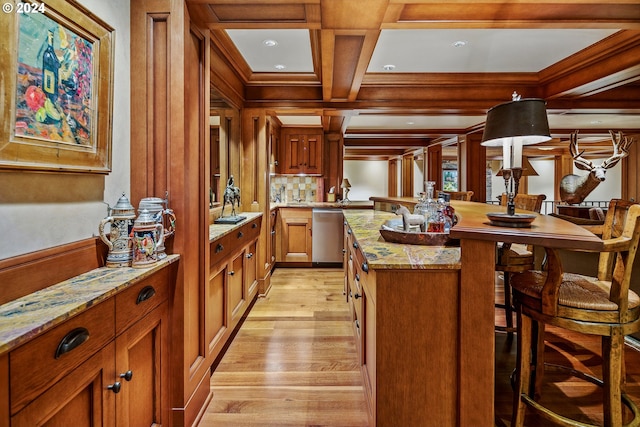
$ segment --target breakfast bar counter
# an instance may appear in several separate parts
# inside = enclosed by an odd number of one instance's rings
[[[550,216],[537,215],[530,227],[522,228],[494,226],[488,221],[487,213],[504,211],[504,207],[475,202],[451,201],[459,220],[449,235],[459,241],[459,247],[431,247],[386,243],[378,230],[385,220],[398,217],[390,212],[372,211],[344,211],[348,251],[347,284],[350,294],[357,293],[358,297],[350,299],[356,326],[356,339],[362,351],[363,372],[370,409],[371,424],[376,426],[411,425],[494,426],[494,392],[495,334],[494,330],[495,242],[523,243],[565,249],[600,249],[601,239],[579,226]],[[376,198],[375,204],[385,203],[389,206],[401,204],[412,208],[410,198]]]

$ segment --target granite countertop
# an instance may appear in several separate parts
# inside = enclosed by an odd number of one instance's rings
[[[236,224],[209,224],[209,241],[212,242],[232,232],[247,223],[262,215],[262,212],[243,212],[236,215],[241,216],[245,216],[246,219]]]
[[[113,268],[101,267],[4,304],[0,306],[0,354],[7,352],[36,336],[50,329],[77,314],[150,276],[164,267],[179,260],[179,255],[168,255],[166,258],[147,268],[133,268],[129,267]]]
[[[460,269],[460,247],[454,247],[413,245],[386,242],[380,234],[379,229],[384,222],[391,219],[399,219],[397,215],[386,212],[370,210],[344,210],[344,216],[366,258],[370,269]]]

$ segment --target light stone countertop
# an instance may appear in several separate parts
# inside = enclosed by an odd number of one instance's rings
[[[0,354],[7,352],[36,336],[54,327],[69,318],[80,313],[104,300],[152,275],[161,269],[179,260],[180,255],[169,255],[148,268],[139,268],[125,267],[113,268],[101,267],[4,304],[0,306]]]
[[[397,215],[386,212],[370,210],[344,210],[343,214],[357,241],[366,259],[369,269],[460,269],[460,248],[451,246],[432,246],[391,243],[384,240],[379,231],[382,224],[391,219],[399,219]]]
[[[262,216],[262,212],[243,212],[236,215],[243,216],[247,218],[236,224],[209,224],[209,241],[212,242],[230,233],[258,217]]]

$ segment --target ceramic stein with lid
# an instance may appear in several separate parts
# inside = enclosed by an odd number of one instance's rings
[[[143,209],[140,213],[133,226],[132,233],[132,240],[133,252],[132,267],[137,268],[143,268],[151,266],[158,261],[158,257],[157,248],[163,244],[164,236],[162,224],[159,224],[154,216],[147,209]]]
[[[132,259],[132,249],[130,235],[135,217],[135,210],[124,193],[114,207],[108,207],[109,216],[103,219],[99,225],[99,235],[102,241],[107,245],[109,250],[106,260],[106,267],[126,267],[131,265]],[[111,224],[108,237],[104,229],[107,224]]]
[[[157,222],[163,226],[163,243],[157,247],[158,258],[161,259],[166,257],[164,242],[169,237],[174,234],[176,218],[173,210],[165,206],[167,202],[166,199],[162,199],[157,197],[149,197],[141,199],[138,210],[141,211],[144,209],[148,210],[153,216]]]

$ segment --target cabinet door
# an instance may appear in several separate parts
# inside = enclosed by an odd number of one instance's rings
[[[376,405],[376,312],[376,308],[370,296],[368,287],[362,286],[362,317],[360,327],[363,335],[361,343],[362,347],[361,351],[362,369],[365,394],[369,401],[369,406],[370,412]]]
[[[106,387],[111,386],[116,382],[114,355],[114,343],[112,342],[96,353],[72,372],[72,374],[64,377],[36,399],[31,402],[11,419],[11,427],[31,427],[36,426],[59,427],[110,427],[115,426],[116,397],[115,389],[111,390]]]
[[[247,300],[250,301],[256,291],[258,282],[257,281],[257,241],[253,241],[248,247],[246,251],[245,257],[246,261],[245,268],[244,277],[245,295],[247,296]]]
[[[163,303],[142,319],[126,330],[116,340],[116,377],[121,386],[120,391],[117,395],[116,408],[117,413],[116,422],[117,427],[129,427],[163,425],[169,425],[169,374],[167,370],[169,357],[168,350],[168,338],[167,303]]]
[[[303,145],[303,151],[304,149],[303,158],[304,172],[310,174],[322,174],[322,153],[323,147],[322,142],[323,134],[310,134],[305,137],[305,142]]]
[[[205,333],[209,354],[213,354],[214,359],[224,344],[225,335],[229,328],[228,320],[225,312],[226,305],[225,303],[227,295],[227,281],[228,269],[225,264],[224,266],[211,274],[206,294],[205,311],[206,318],[205,323]]]
[[[294,134],[286,134],[286,139],[284,143],[284,158],[283,173],[303,173],[305,160],[304,157],[305,153],[304,146],[305,141],[304,139],[304,135]]]
[[[309,209],[281,209],[282,236],[281,234],[282,256],[284,262],[312,262],[312,211]]]
[[[231,323],[231,327],[233,327],[243,313],[243,308],[245,307],[246,297],[244,285],[243,270],[246,251],[243,251],[235,257],[233,259],[230,263],[228,274],[229,310],[228,315]]]

